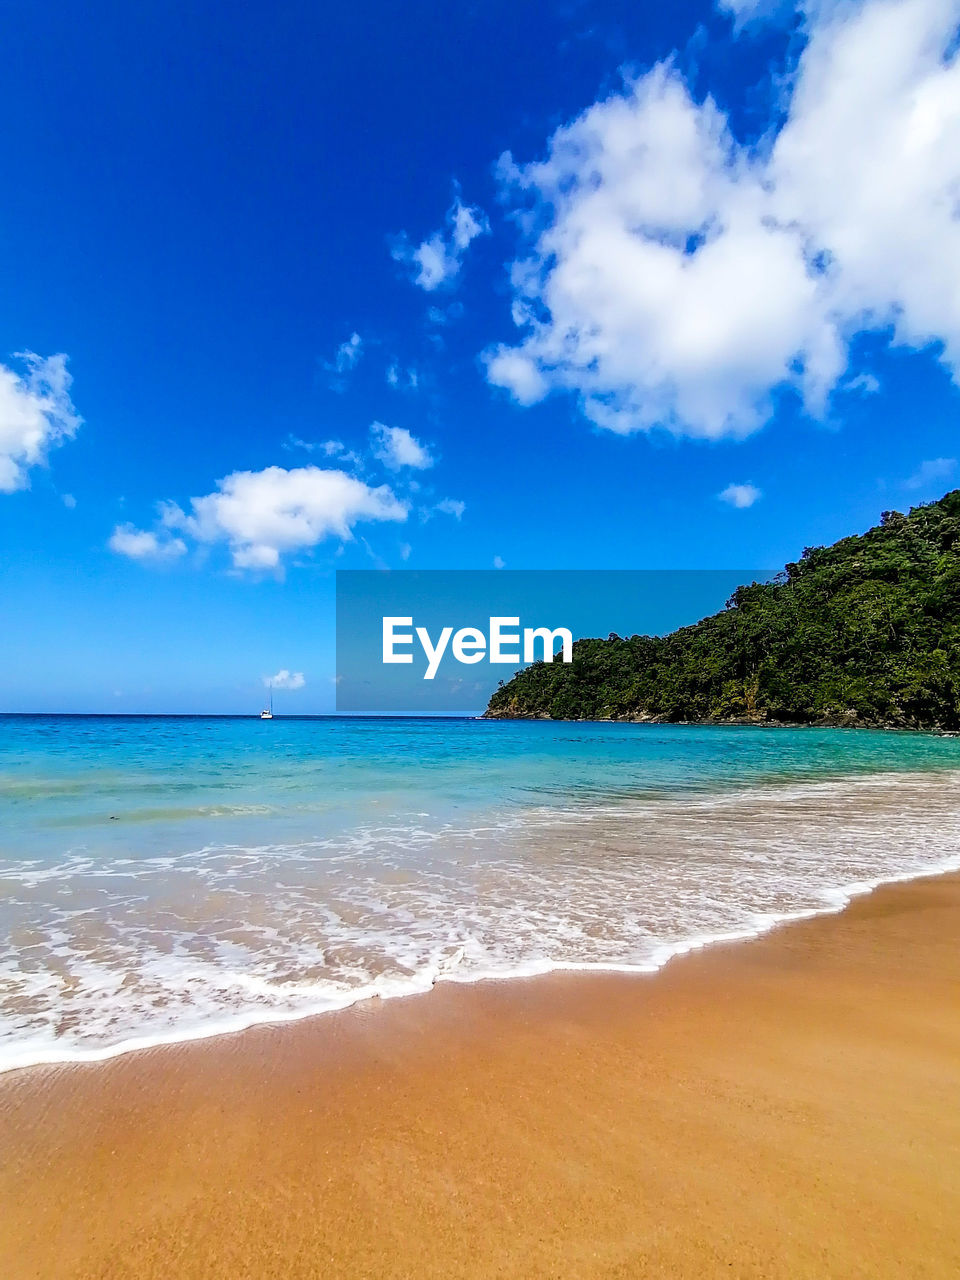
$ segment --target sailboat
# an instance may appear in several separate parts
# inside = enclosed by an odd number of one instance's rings
[[[263,720],[273,719],[272,689],[271,688],[269,700],[269,708],[261,711],[260,717]]]

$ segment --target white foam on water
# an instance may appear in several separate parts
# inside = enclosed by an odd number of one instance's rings
[[[543,805],[482,824],[430,828],[419,821],[295,845],[212,846],[174,857],[92,859],[78,852],[53,866],[26,859],[3,867],[3,938],[0,948],[0,1071],[54,1063],[98,1062],[129,1052],[308,1017],[372,998],[388,999],[426,991],[439,981],[471,982],[570,971],[655,972],[674,957],[714,944],[752,938],[789,921],[842,910],[851,899],[884,884],[960,869],[960,772],[879,775],[752,787],[730,792],[588,803],[569,808]]]

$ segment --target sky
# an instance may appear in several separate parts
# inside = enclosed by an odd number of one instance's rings
[[[337,568],[506,569],[778,568],[804,549],[870,527],[884,511],[934,499],[960,482],[960,66],[956,58],[960,0],[697,4],[575,3],[140,4],[89,2],[48,11],[21,2],[6,6],[0,52],[2,195],[0,199],[0,709],[9,711],[256,712],[273,678],[279,711],[321,713],[334,707],[334,578]]]

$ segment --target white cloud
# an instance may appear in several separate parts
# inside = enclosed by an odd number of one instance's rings
[[[335,458],[343,465],[353,466],[361,462],[358,454],[340,441],[331,439],[317,444],[316,448],[328,458]]]
[[[357,466],[361,460],[359,454],[352,450],[341,441],[332,439],[323,442],[319,442],[316,446],[317,450],[323,453],[325,457],[337,459],[342,466]]]
[[[402,369],[397,362],[393,362],[387,367],[385,375],[388,385],[395,389],[414,391],[419,387],[419,375],[415,368]]]
[[[61,497],[64,506],[69,509],[75,509],[77,504],[75,496],[69,493],[64,493]]]
[[[855,376],[844,383],[841,389],[847,394],[858,394],[866,396],[878,394],[882,387],[876,376],[868,372],[864,372]]]
[[[306,683],[303,672],[291,672],[286,669],[282,669],[274,675],[262,677],[264,686],[271,689],[296,690],[303,688]]]
[[[330,536],[350,541],[354,524],[365,521],[404,521],[409,510],[385,484],[374,488],[346,472],[309,467],[289,469],[273,466],[258,472],[238,471],[219,481],[214,492],[191,500],[189,513],[172,503],[161,507],[163,525],[203,544],[227,544],[235,568],[261,570],[278,568],[284,554],[308,549]]]
[[[953,45],[960,13],[956,0],[872,0],[855,9],[828,5],[813,29],[801,62],[787,123],[777,139],[769,170],[784,214],[801,221],[819,252],[828,255],[831,300],[853,325],[878,329],[892,327],[894,342],[915,348],[941,343],[941,357],[955,378],[960,370],[960,225],[957,195],[960,184],[960,68]]]
[[[393,258],[411,269],[413,282],[429,293],[452,283],[459,273],[465,253],[475,238],[489,232],[489,223],[484,213],[478,208],[464,205],[458,192],[447,214],[445,228],[433,233],[417,246],[412,246],[406,236],[401,237],[392,250]]]
[[[434,460],[427,448],[414,438],[407,428],[389,427],[379,422],[371,425],[371,434],[373,441],[373,454],[391,470],[399,470],[403,468],[426,469],[434,466]]]
[[[731,483],[717,495],[720,500],[738,509],[745,509],[750,507],[763,496],[761,490],[751,484],[739,484]]]
[[[11,492],[29,486],[28,468],[44,463],[49,450],[75,434],[82,422],[72,403],[69,392],[72,380],[66,368],[67,357],[63,353],[45,358],[26,351],[17,357],[25,365],[23,374],[0,364],[0,492]]]
[[[940,458],[923,461],[913,475],[903,482],[903,489],[914,491],[926,489],[931,486],[945,482],[953,475],[957,467],[957,460],[952,458]]]
[[[337,349],[332,360],[322,361],[322,366],[330,376],[329,385],[332,390],[341,393],[346,390],[350,375],[362,357],[365,345],[359,333],[353,332]]]
[[[717,0],[717,7],[720,11],[730,14],[734,19],[737,26],[741,27],[756,20],[770,16],[776,12],[787,7],[785,0]]]
[[[445,498],[436,503],[430,511],[426,513],[428,517],[434,513],[452,515],[457,521],[461,520],[466,508],[465,502],[449,498]]]
[[[133,525],[128,523],[115,528],[108,542],[110,549],[117,553],[139,561],[152,561],[156,562],[175,559],[184,554],[187,550],[186,545],[181,538],[158,535],[155,531],[138,530]]]
[[[932,346],[960,382],[960,67],[952,44],[960,12],[957,0],[866,0],[858,5],[810,5],[806,45],[792,76],[782,129],[755,149],[740,144],[712,99],[697,102],[674,67],[661,64],[553,133],[542,161],[520,166],[506,155],[499,166],[505,195],[516,204],[529,251],[512,267],[513,315],[521,340],[486,353],[488,379],[531,404],[555,389],[575,394],[588,420],[621,433],[663,426],[677,434],[714,438],[746,435],[767,420],[779,389],[793,389],[809,412],[819,416],[846,373],[851,337],[864,330],[890,334],[894,342],[916,349]]]
[[[328,363],[326,367],[332,371],[341,374],[351,371],[358,364],[363,352],[363,340],[357,332],[353,332],[338,348],[333,361]]]
[[[500,555],[495,555],[493,559],[493,567],[498,570],[501,570],[505,568],[505,562]]]
[[[476,237],[489,232],[489,224],[483,212],[477,208],[465,207],[458,195],[448,214],[448,222],[450,229],[450,238],[454,249],[461,253],[465,251]]]
[[[283,447],[289,451],[302,450],[308,453],[321,453],[328,458],[334,458],[343,466],[357,466],[361,460],[358,454],[350,449],[341,441],[333,439],[322,441],[308,441],[291,434],[283,443]]]
[[[485,355],[488,380],[495,385],[508,388],[517,402],[522,405],[528,406],[542,400],[550,388],[550,384],[540,366],[539,360],[522,349],[511,348],[501,345]]]
[[[399,549],[400,556],[403,561],[407,561],[411,555],[412,549],[411,545],[408,543],[401,543]]]
[[[444,308],[435,305],[428,308],[426,315],[428,322],[438,327],[444,327],[462,318],[464,314],[463,304],[455,300]]]
[[[340,370],[346,370],[355,367],[361,356],[363,348],[363,342],[358,332],[353,332],[349,338],[339,347],[336,359],[336,367]]]

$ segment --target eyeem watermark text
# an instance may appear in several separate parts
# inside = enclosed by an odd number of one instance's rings
[[[490,616],[488,634],[475,627],[463,627],[456,631],[450,626],[442,627],[434,640],[425,626],[413,627],[413,616],[382,616],[382,660],[384,664],[412,664],[414,660],[413,647],[418,640],[426,661],[423,680],[433,680],[448,648],[456,661],[468,665],[485,661],[513,666],[536,661],[538,657],[552,664],[557,644],[561,649],[561,660],[565,663],[572,662],[573,640],[571,630],[564,628],[525,628],[520,632],[520,617]]]

